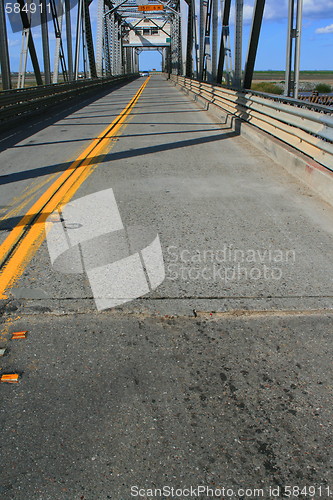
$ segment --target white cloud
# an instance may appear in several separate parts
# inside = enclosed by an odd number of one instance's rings
[[[253,6],[252,6],[248,4],[244,4],[244,12],[243,10],[244,20],[245,22],[252,21],[253,15]]]
[[[15,39],[17,40],[9,39],[8,44],[9,48],[19,46],[21,42],[21,39]]]
[[[333,0],[303,0],[303,18],[311,19],[326,19],[332,17],[333,21]],[[266,20],[273,20],[286,19],[288,16],[288,0],[267,0],[266,3],[264,16]],[[252,15],[254,0],[247,0],[244,5],[244,17],[245,21],[250,21]]]
[[[328,26],[316,29],[316,33],[320,34],[333,33],[333,24],[329,25]]]
[[[264,14],[265,19],[273,20],[276,19],[283,19],[287,17],[287,1],[283,0],[278,3],[276,1],[272,1],[268,0],[266,3]]]
[[[253,5],[247,4],[245,2],[244,6],[243,15],[243,20],[245,24],[248,24],[252,22],[253,14]],[[235,14],[236,10],[234,5],[231,6],[230,17],[230,23],[233,24],[234,24],[235,20]]]
[[[284,19],[288,16],[287,5],[288,0],[282,0],[277,4],[276,0],[267,0],[264,13],[264,18],[267,20]],[[254,6],[255,0],[248,0],[244,2],[244,23],[248,24],[252,22]],[[235,12],[235,8],[232,4],[231,11],[230,20],[231,24],[234,24]]]
[[[305,16],[314,18],[324,18],[333,17],[333,0],[304,0],[304,5],[303,7]]]

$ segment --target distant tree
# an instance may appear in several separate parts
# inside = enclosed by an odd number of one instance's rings
[[[326,94],[331,92],[332,91],[332,87],[329,85],[325,83],[321,83],[316,85],[315,90],[319,92],[320,93],[324,93]]]

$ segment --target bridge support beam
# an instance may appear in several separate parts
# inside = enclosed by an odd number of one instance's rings
[[[105,71],[107,76],[110,76],[112,73],[111,49],[111,41],[112,37],[111,20],[110,15],[105,15],[104,20],[105,18],[104,27],[104,46],[103,44],[104,53]]]
[[[217,75],[216,80],[218,84],[222,84],[224,66],[226,55],[226,42],[229,36],[229,25],[231,5],[231,0],[224,0],[224,6],[222,18],[222,27],[220,45],[219,58],[218,62]]]
[[[200,0],[199,24],[199,79],[203,79],[204,65],[204,45],[205,25],[205,21],[207,5],[207,0]]]
[[[73,60],[72,41],[71,18],[71,13],[70,0],[65,0],[65,9],[66,29],[66,33],[67,55],[67,59],[68,77],[69,81],[73,81]]]
[[[4,91],[12,88],[11,80],[10,63],[9,58],[8,43],[6,23],[6,19],[4,7],[4,1],[0,0],[0,59],[2,79],[2,84]]]
[[[181,36],[181,32],[180,15],[179,14],[173,17],[171,24],[171,72],[174,74],[182,74],[182,51]]]
[[[243,87],[247,89],[251,88],[255,63],[261,28],[264,10],[265,4],[265,0],[256,0],[254,11],[252,26],[249,45],[246,63],[245,68],[244,80]]]
[[[77,18],[76,27],[76,39],[75,52],[74,73],[74,80],[78,80],[79,68],[80,53],[81,37],[82,22],[83,4],[83,0],[78,0]]]
[[[193,52],[194,30],[194,17],[195,13],[194,8],[195,10],[194,0],[187,0],[188,9],[187,32],[186,60],[186,64],[185,73],[187,77],[192,78],[193,74]]]
[[[212,0],[212,52],[211,56],[212,62],[212,81],[216,83],[217,71],[217,55],[218,33],[218,0]]]
[[[96,54],[96,71],[98,78],[103,76],[103,66],[104,38],[103,36],[104,32],[104,25],[105,21],[104,10],[104,0],[98,0],[97,19],[97,31]]]
[[[122,41],[122,27],[121,23],[119,19],[117,19],[117,24],[116,22],[117,29],[117,33],[115,43],[116,41],[116,58],[117,64],[116,73],[114,73],[118,75],[124,73],[124,53]]]
[[[302,20],[303,0],[289,0],[288,21],[287,49],[285,83],[285,96],[297,98],[298,97],[299,85],[300,58],[301,33],[302,29]]]
[[[47,7],[46,0],[40,0],[40,18],[41,22],[42,44],[43,53],[44,71],[44,76],[45,84],[47,85],[51,83],[50,55],[49,48],[49,39],[47,21]]]
[[[64,81],[68,81],[68,73],[66,64],[64,51],[62,37],[62,33],[63,21],[64,17],[65,5],[64,0],[60,0],[58,4],[58,10],[54,1],[55,0],[50,0],[51,9],[53,22],[55,31],[56,41],[56,45],[54,57],[53,74],[52,79],[52,83],[57,83],[59,74],[59,65],[60,65]]]
[[[89,8],[89,0],[84,0],[84,14],[85,30],[86,42],[89,64],[89,73],[91,78],[95,78],[97,77],[95,57],[92,32]]]
[[[243,24],[243,14],[244,0],[236,0],[236,9],[235,32],[235,64],[233,82],[234,87],[241,89],[242,71],[242,46]]]
[[[212,8],[213,0],[207,0],[205,7],[204,14],[205,24],[204,37],[203,60],[203,65],[202,80],[206,80],[211,81],[212,72],[211,49],[211,28]]]
[[[28,51],[28,44],[30,33],[30,28],[23,28],[22,33],[21,51],[20,56],[19,70],[18,75],[17,88],[24,88],[25,86],[26,67],[27,63]]]
[[[24,11],[25,4],[25,0],[17,0],[20,6],[20,13],[23,29],[26,30],[27,42],[28,47],[31,60],[34,71],[35,76],[37,85],[43,85],[43,82],[34,42],[30,26],[30,21],[25,10]],[[21,86],[22,79],[24,83],[23,75],[19,73],[20,84]],[[23,63],[24,66],[24,60]],[[21,73],[21,67],[20,70]]]

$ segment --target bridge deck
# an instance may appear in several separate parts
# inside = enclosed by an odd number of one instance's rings
[[[159,235],[164,259],[165,279],[155,290],[118,308],[98,313],[87,274],[65,274],[51,267],[47,241],[30,242],[40,247],[4,300],[3,341],[15,330],[30,330],[25,343],[8,343],[11,354],[2,360],[3,372],[23,371],[19,387],[2,384],[3,406],[1,491],[14,500],[45,498],[59,499],[84,498],[92,500],[130,498],[130,486],[184,486],[201,484],[249,488],[291,484],[322,484],[331,477],[329,447],[333,409],[329,403],[332,374],[331,357],[333,209],[232,130],[222,126],[164,78],[156,75],[149,80],[125,124],[93,160],[94,166],[84,182],[75,184],[72,201],[112,188],[124,227],[140,225]],[[144,81],[139,79],[77,109],[40,124],[26,133],[26,139],[15,135],[5,140],[12,145],[1,152],[0,189],[2,215],[2,243],[32,205],[58,179],[89,144],[122,111]],[[96,234],[105,210],[103,194],[94,199],[93,214],[88,223],[97,263],[106,264],[105,248]],[[74,216],[68,227],[74,231],[81,226]],[[107,276],[103,284],[107,293],[109,287]]]

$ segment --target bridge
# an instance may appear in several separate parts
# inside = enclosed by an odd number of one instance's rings
[[[22,32],[21,67],[16,76],[11,69],[10,32],[16,26],[4,2],[0,3],[2,91],[0,95],[0,288],[1,498],[13,500],[90,500],[144,498],[330,498],[333,493],[331,444],[332,426],[332,345],[333,123],[331,107],[298,100],[302,2],[290,0],[285,94],[275,95],[250,90],[266,2],[255,2],[247,59],[242,63],[243,1],[235,1],[235,45],[230,49],[231,1],[224,0],[220,14],[217,1],[117,1],[40,2],[41,10],[35,18],[27,1],[19,0],[19,27]],[[163,69],[140,77],[140,51],[159,50]],[[34,69],[35,85],[27,86],[29,57]],[[52,65],[50,51],[54,25],[57,30]],[[43,36],[36,39],[36,26]]]

